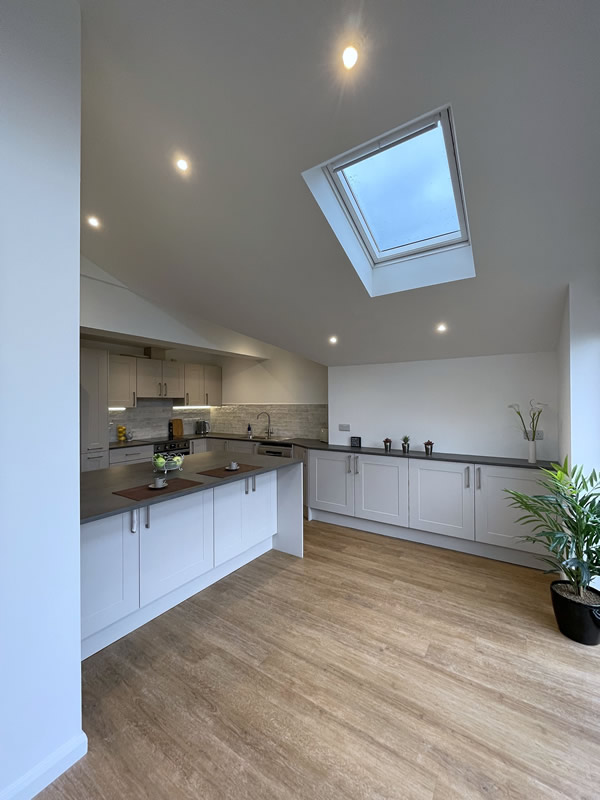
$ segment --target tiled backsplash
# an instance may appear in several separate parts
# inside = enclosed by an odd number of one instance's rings
[[[225,433],[245,434],[249,422],[256,437],[262,435],[266,429],[266,417],[255,418],[260,411],[267,411],[271,416],[271,422],[275,436],[284,437],[296,437],[319,438],[320,428],[327,425],[328,408],[326,404],[226,405],[209,409],[173,409],[173,400],[153,398],[151,399],[139,399],[136,408],[129,408],[123,411],[109,411],[109,441],[117,441],[117,425],[125,425],[133,434],[135,439],[167,438],[168,432],[168,420],[174,417],[183,419],[185,435],[195,433],[195,421],[201,419],[210,421],[212,430]]]

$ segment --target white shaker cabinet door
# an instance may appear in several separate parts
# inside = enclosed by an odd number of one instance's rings
[[[142,398],[155,397],[162,397],[164,393],[162,367],[163,362],[158,359],[136,358],[137,382],[137,396]]]
[[[215,566],[220,565],[244,551],[242,530],[243,504],[244,491],[247,484],[247,480],[240,480],[214,488],[214,540]]]
[[[185,366],[184,362],[170,361],[164,360],[162,364],[163,397],[174,398],[184,398],[185,392],[185,380],[184,376]]]
[[[465,539],[474,540],[475,536],[474,521],[474,465],[469,464],[410,458],[409,463],[409,524],[412,528]]]
[[[226,448],[228,452],[239,453],[245,453],[254,454],[256,450],[256,443],[252,441],[242,440],[227,440]]]
[[[242,541],[245,550],[256,544],[263,541],[277,532],[277,471],[272,471],[258,475],[249,472],[244,486],[242,528]]]
[[[408,459],[388,456],[360,455],[352,458],[355,476],[355,517],[408,527]]]
[[[354,516],[354,473],[353,469],[354,455],[340,452],[321,450],[311,450],[309,462],[310,500],[309,507]]]
[[[475,465],[475,501],[476,523],[476,540],[482,542],[535,553],[542,553],[543,549],[540,545],[520,541],[517,537],[530,531],[515,521],[525,512],[509,505],[510,499],[505,490],[509,489],[530,495],[546,493],[538,483],[541,473],[535,469],[482,465]]]
[[[108,404],[111,407],[135,407],[136,403],[137,379],[136,358],[131,356],[123,356],[110,354],[109,359]]]
[[[81,526],[81,630],[83,639],[101,630],[139,608],[139,511],[135,510],[96,521],[85,523]]]
[[[184,363],[184,405],[196,405],[201,406],[206,405],[205,400],[205,385],[204,366],[198,364]]]
[[[108,450],[108,351],[82,348],[80,358],[80,453],[85,453]]]
[[[145,605],[192,580],[213,568],[213,490],[205,490],[140,509],[140,605]]]
[[[227,440],[223,439],[213,438],[208,438],[207,441],[207,450],[212,452],[213,450],[218,452],[227,450]]]
[[[207,451],[207,439],[195,439],[191,441],[192,454],[196,454]]]
[[[220,406],[222,403],[222,373],[221,366],[209,365],[204,366],[205,385],[204,389],[205,393],[205,404],[212,406]]]

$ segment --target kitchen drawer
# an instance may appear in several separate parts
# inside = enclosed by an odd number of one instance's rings
[[[81,471],[92,471],[109,468],[109,453],[106,449],[105,451],[100,451],[96,453],[82,454],[81,457],[81,463],[80,467]]]
[[[133,447],[114,449],[110,449],[110,465],[130,463],[140,463],[151,459],[154,451],[153,445]]]

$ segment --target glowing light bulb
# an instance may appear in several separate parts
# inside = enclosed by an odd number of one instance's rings
[[[182,158],[177,160],[176,165],[179,170],[183,172],[187,171],[189,165],[188,164],[187,160],[186,160]]]
[[[439,323],[436,327],[436,331],[442,333],[446,332],[447,331],[447,327],[446,323],[441,322],[443,323]]]
[[[100,226],[100,220],[95,216],[87,216],[87,221],[90,226],[94,228],[99,228]]]
[[[336,344],[338,340],[337,336],[330,336],[329,339],[330,344]]]
[[[358,59],[358,53],[357,49],[353,46],[349,46],[344,49],[342,56],[342,60],[344,65],[346,69],[350,70],[354,67]]]

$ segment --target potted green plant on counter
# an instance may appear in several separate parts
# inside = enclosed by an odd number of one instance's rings
[[[577,642],[588,645],[600,645],[600,592],[590,586],[591,581],[600,575],[600,477],[594,469],[586,478],[581,467],[573,466],[570,470],[566,459],[562,466],[554,464],[551,469],[543,469],[539,484],[548,494],[530,496],[511,490],[506,490],[511,498],[510,505],[525,512],[517,521],[532,528],[530,532],[522,537],[524,541],[539,543],[547,550],[543,560],[551,567],[548,571],[564,575],[564,579],[553,581],[550,588],[553,607],[559,629],[563,634]]]

